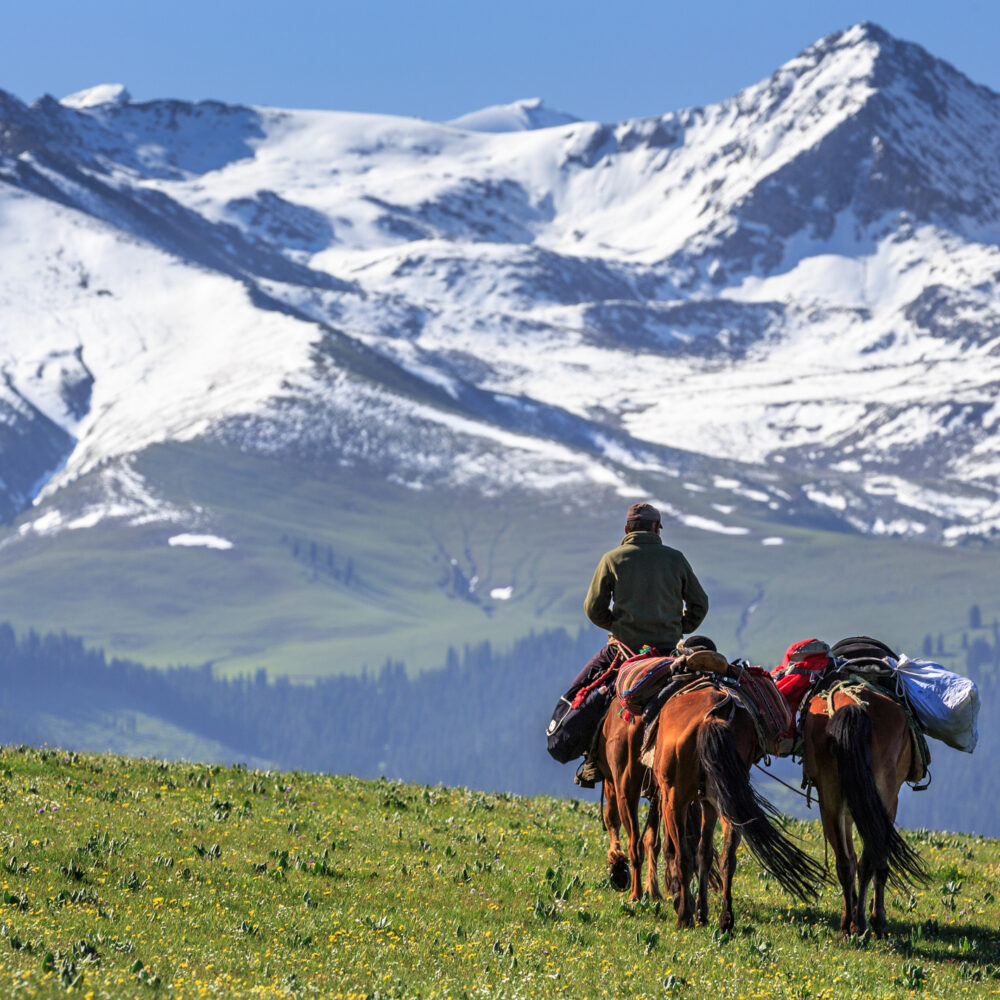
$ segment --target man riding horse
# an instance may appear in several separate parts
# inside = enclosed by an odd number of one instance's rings
[[[649,647],[652,655],[666,655],[673,651],[684,634],[692,632],[701,624],[708,611],[708,598],[685,556],[679,551],[663,544],[660,538],[662,525],[659,511],[649,503],[638,503],[628,507],[624,539],[620,545],[603,556],[594,574],[584,605],[587,616],[595,625],[609,632],[609,642],[589,662],[575,680],[571,691],[575,691],[607,671],[618,657],[625,657]],[[575,780],[582,787],[592,788],[602,775],[589,750]]]

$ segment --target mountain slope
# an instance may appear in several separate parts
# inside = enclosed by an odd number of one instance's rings
[[[496,120],[496,110],[442,124],[386,116],[134,100],[117,84],[29,105],[0,93],[0,515],[13,524],[0,539],[9,561],[71,564],[81,532],[102,532],[81,545],[91,559],[144,549],[147,529],[169,537],[216,537],[248,547],[259,544],[254,510],[274,485],[248,480],[239,500],[217,509],[205,498],[231,494],[232,469],[309,478],[377,496],[381,482],[403,490],[426,528],[438,510],[495,501],[546,522],[587,511],[616,524],[631,498],[654,498],[679,536],[712,554],[741,537],[749,547],[816,529],[954,544],[991,541],[1000,527],[1000,340],[999,97],[917,47],[865,23],[817,42],[766,80],[717,105],[615,124],[584,122],[520,101]],[[311,504],[302,536],[348,530],[342,491],[324,519]],[[168,471],[155,456],[164,443],[181,468]],[[199,461],[205,449],[219,456],[215,471]]]

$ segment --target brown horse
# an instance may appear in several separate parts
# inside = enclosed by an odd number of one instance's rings
[[[824,834],[836,854],[836,870],[843,892],[842,934],[863,934],[866,929],[866,895],[874,878],[874,890],[871,903],[871,926],[875,937],[883,937],[887,928],[883,894],[887,880],[901,887],[926,880],[926,871],[916,853],[906,843],[894,825],[900,787],[912,771],[913,749],[908,719],[904,708],[892,697],[859,685],[849,692],[842,690],[813,696],[807,707],[804,723],[804,770],[817,789]],[[854,850],[852,820],[863,842],[860,866]]]
[[[823,869],[776,828],[767,814],[774,811],[754,790],[749,781],[749,767],[760,755],[755,725],[747,710],[727,690],[705,685],[673,696],[661,709],[653,770],[659,789],[659,803],[665,827],[665,841],[673,856],[669,883],[679,927],[690,926],[696,910],[690,888],[693,871],[692,853],[697,854],[698,886],[697,922],[703,924],[708,922],[708,895],[715,826],[721,816],[724,838],[721,866],[723,899],[718,927],[725,932],[733,927],[732,886],[738,845],[743,836],[756,859],[789,893],[804,899],[816,897],[815,885],[824,879]],[[696,850],[692,852],[687,834],[691,805],[701,801],[702,824]]]
[[[604,821],[610,840],[608,859],[609,877],[613,886],[621,890],[630,887],[630,901],[637,901],[641,895],[642,853],[640,849],[640,838],[648,865],[645,888],[652,898],[662,898],[658,887],[657,866],[660,844],[658,800],[654,786],[650,792],[650,805],[644,830],[640,836],[638,814],[644,779],[648,770],[639,760],[645,726],[639,721],[628,722],[619,716],[618,705],[615,701],[606,715],[597,744],[596,760],[603,776]],[[619,832],[621,825],[625,828],[628,856],[622,850]]]

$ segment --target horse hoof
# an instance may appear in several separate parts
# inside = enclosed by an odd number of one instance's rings
[[[615,864],[609,871],[609,879],[613,888],[620,892],[624,891],[630,887],[631,882],[629,869],[627,863],[620,861]]]

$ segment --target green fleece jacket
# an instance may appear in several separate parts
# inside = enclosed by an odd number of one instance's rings
[[[635,652],[644,644],[666,651],[672,650],[684,635],[696,630],[708,612],[708,598],[684,555],[679,551],[664,545],[656,532],[629,532],[620,545],[603,556],[594,574],[584,606],[588,618],[597,626],[608,631]]]

